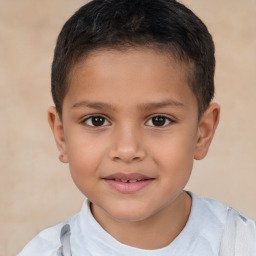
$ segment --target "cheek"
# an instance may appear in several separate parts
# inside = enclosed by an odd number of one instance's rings
[[[179,133],[175,133],[171,134],[158,142],[156,148],[156,143],[151,143],[153,144],[149,147],[151,150],[151,155],[154,160],[160,168],[161,172],[163,172],[165,177],[169,179],[177,180],[177,182],[188,179],[190,175],[193,165],[195,145],[195,138],[193,133],[186,130],[183,133],[181,129]]]
[[[171,165],[175,163],[177,163],[181,164],[182,162],[186,163],[187,162],[191,162],[190,159],[193,160],[194,153],[196,145],[196,142],[194,133],[190,132],[182,132],[178,133],[174,133],[160,137],[159,135],[155,140],[153,139],[148,147],[151,151],[151,155],[157,159],[161,160],[162,158],[163,163],[168,163]]]
[[[69,163],[69,166],[73,180],[80,188],[79,183],[83,184],[93,182],[92,177],[97,177],[98,173],[97,172],[98,168],[102,161],[103,156],[105,151],[104,147],[104,143],[100,143],[95,140],[91,141],[92,139],[79,136],[81,137],[73,137],[68,140],[67,145],[67,151]]]
[[[94,163],[97,158],[101,155],[104,150],[104,146],[105,144],[103,140],[102,136],[97,136],[94,134],[88,134],[83,131],[83,129],[78,129],[69,133],[69,135],[67,139],[66,138],[67,144],[67,152],[69,159],[69,164],[72,165],[76,165],[83,164],[86,162],[89,166]]]

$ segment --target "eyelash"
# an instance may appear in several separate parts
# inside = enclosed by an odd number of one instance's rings
[[[165,127],[175,122],[173,119],[165,115],[161,114],[157,114],[157,115],[152,116],[144,123],[148,126],[155,127]],[[93,115],[89,116],[82,120],[81,124],[82,123],[90,127],[102,127],[110,125],[110,122],[105,116],[98,114],[95,115]],[[162,125],[154,125],[152,121],[154,117],[159,119],[154,121],[160,122],[164,121],[164,124]],[[100,125],[96,125],[94,124],[92,119],[95,118],[95,120],[94,121],[99,122]],[[151,124],[150,125],[148,124],[151,120]],[[107,121],[107,125],[105,124]],[[167,124],[165,123],[168,122]]]
[[[171,118],[165,115],[161,114],[156,114],[158,115],[151,116],[146,123],[146,124],[150,122],[150,120],[152,124],[153,124],[152,120],[154,119],[152,118],[158,118],[158,121],[164,121],[164,125],[158,125],[160,126],[155,125],[149,125],[147,126],[158,127],[165,127],[171,124],[172,123],[174,123],[174,120]],[[166,125],[167,120],[168,122]]]
[[[103,125],[106,122],[108,122],[108,126],[110,123],[106,117],[102,115],[98,114],[93,115],[89,116],[82,120],[82,123],[90,127],[102,127],[107,125]],[[98,125],[93,125],[93,120],[92,120],[93,118],[97,119],[96,118],[102,119],[101,121],[104,121],[102,125],[97,126]],[[89,121],[91,124],[86,123]],[[99,121],[101,120],[97,120]]]

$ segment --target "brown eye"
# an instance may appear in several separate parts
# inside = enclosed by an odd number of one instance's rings
[[[166,126],[172,122],[173,121],[169,118],[165,116],[159,115],[157,116],[155,116],[149,119],[146,123],[146,125],[151,126],[159,127],[163,127]]]
[[[109,122],[102,116],[92,116],[88,118],[83,122],[86,124],[86,125],[94,127],[99,127],[109,125]]]

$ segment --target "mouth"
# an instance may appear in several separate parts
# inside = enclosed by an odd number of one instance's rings
[[[154,178],[148,177],[144,175],[137,173],[126,174],[122,173],[117,173],[112,175],[111,175],[104,178],[103,179],[111,188],[119,192],[127,194],[131,193],[135,193],[143,189],[153,182]]]
[[[146,179],[139,179],[133,180],[119,179],[111,179],[118,182],[131,183],[137,182],[145,180]]]

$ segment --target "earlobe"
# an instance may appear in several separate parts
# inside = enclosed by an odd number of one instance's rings
[[[60,154],[59,159],[60,161],[64,163],[68,163],[68,159],[66,149],[66,143],[64,135],[63,125],[58,113],[57,114],[56,108],[52,106],[48,110],[48,120],[49,124],[54,136],[56,144]]]
[[[219,121],[220,109],[219,105],[215,103],[211,103],[200,119],[198,127],[198,131],[197,142],[194,157],[194,159],[199,160],[203,159],[206,155],[210,146],[212,140],[216,129],[218,125]]]

